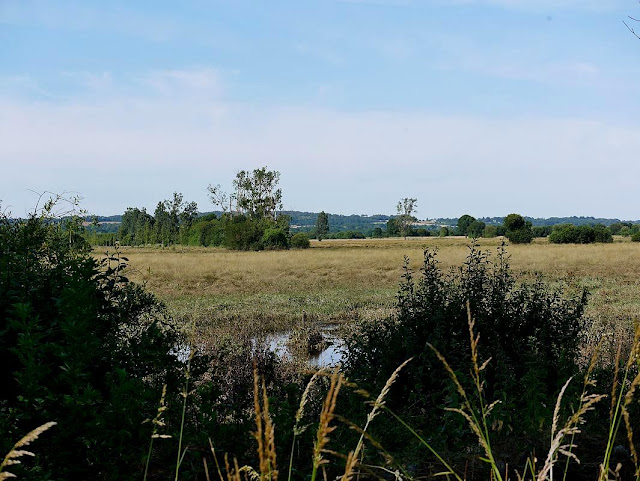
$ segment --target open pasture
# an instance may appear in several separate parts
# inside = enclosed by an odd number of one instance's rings
[[[167,248],[121,248],[121,254],[129,259],[128,277],[144,284],[167,304],[176,315],[187,318],[194,315],[210,325],[231,323],[252,330],[278,330],[291,328],[301,319],[303,311],[311,318],[321,322],[340,323],[360,318],[388,315],[392,311],[405,255],[409,258],[412,269],[420,269],[424,248],[436,248],[441,266],[444,270],[461,266],[469,250],[470,240],[463,237],[431,238],[340,240],[313,241],[309,250],[240,252],[214,248],[190,248],[178,246]],[[569,245],[553,245],[540,238],[530,245],[507,245],[511,265],[515,274],[529,280],[539,273],[552,285],[562,284],[571,289],[587,288],[591,294],[588,315],[603,325],[625,327],[640,317],[640,304],[638,275],[640,271],[640,245],[618,237],[613,244]],[[479,247],[494,254],[502,239],[479,239]]]

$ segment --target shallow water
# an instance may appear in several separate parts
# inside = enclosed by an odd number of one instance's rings
[[[344,354],[344,341],[330,332],[324,331],[325,340],[329,343],[327,347],[319,353],[310,355],[306,359],[310,365],[318,368],[334,366],[342,362]],[[269,349],[280,357],[293,359],[294,355],[287,346],[291,333],[290,331],[281,333],[268,334],[264,339]],[[181,362],[186,363],[189,358],[191,350],[190,345],[179,345],[172,349],[171,354],[176,355]],[[259,341],[256,337],[252,341],[254,345]]]
[[[334,366],[342,361],[344,354],[344,343],[341,339],[330,333],[324,332],[325,339],[329,344],[324,350],[319,353],[308,356],[307,360],[312,366],[319,367],[327,367]],[[287,345],[291,332],[268,334],[266,340],[270,350],[282,357],[286,357],[290,358],[294,356]]]

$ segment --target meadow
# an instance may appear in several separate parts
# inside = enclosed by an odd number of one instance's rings
[[[412,269],[418,270],[422,264],[424,248],[437,249],[439,264],[444,269],[459,268],[467,256],[471,240],[463,237],[432,238],[337,240],[312,241],[310,250],[243,252],[222,249],[177,246],[166,248],[144,247],[122,247],[119,253],[129,259],[128,278],[140,282],[165,302],[177,318],[197,319],[202,330],[225,326],[257,332],[271,332],[292,329],[302,320],[303,313],[322,324],[348,324],[353,320],[385,317],[393,312],[405,256],[409,258]],[[640,301],[638,295],[640,264],[640,245],[618,236],[614,243],[582,245],[550,244],[544,239],[536,239],[531,245],[507,245],[512,271],[522,280],[531,280],[539,274],[551,285],[561,285],[571,290],[587,288],[590,294],[587,314],[601,330],[615,331],[632,329],[633,320],[640,318]],[[502,238],[479,239],[479,248],[495,253]]]

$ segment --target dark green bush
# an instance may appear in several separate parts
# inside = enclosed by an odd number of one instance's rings
[[[631,236],[631,241],[636,242],[640,242],[640,232],[636,233]]]
[[[292,248],[296,248],[305,249],[310,247],[310,239],[306,233],[299,232],[293,235],[291,239],[290,244]]]
[[[267,228],[264,232],[261,241],[262,247],[269,250],[288,249],[289,247],[289,240],[287,235],[283,228]]]
[[[534,226],[532,229],[533,235],[534,237],[539,238],[543,238],[547,237],[551,234],[552,230],[552,226]]]
[[[229,249],[236,250],[260,250],[263,248],[262,241],[265,230],[259,221],[247,218],[240,215],[229,218],[228,216],[224,220],[224,246]]]
[[[406,414],[425,432],[436,433],[439,440],[457,444],[464,424],[459,418],[445,413],[441,408],[457,405],[455,388],[450,385],[440,362],[429,348],[429,343],[436,347],[448,360],[455,372],[465,373],[470,367],[467,301],[481,336],[480,351],[482,359],[492,359],[486,370],[486,395],[488,399],[503,400],[491,417],[504,426],[503,434],[520,435],[538,433],[551,418],[554,398],[562,384],[574,372],[584,320],[583,315],[587,297],[585,292],[575,297],[565,297],[562,292],[548,287],[540,278],[532,283],[520,283],[512,275],[504,247],[500,248],[492,263],[488,253],[482,252],[472,245],[467,259],[460,268],[445,273],[439,268],[435,251],[425,251],[423,266],[417,279],[409,268],[407,259],[398,297],[397,314],[390,318],[360,323],[353,335],[346,339],[346,368],[349,378],[374,392],[381,387],[386,375],[406,359],[414,357],[392,390],[389,406]]]
[[[566,243],[587,244],[597,242],[601,242],[608,243],[613,241],[611,232],[607,227],[600,225],[593,226],[585,225],[575,226],[571,224],[561,224],[553,227],[553,230],[549,236],[549,242],[554,243]]]
[[[534,236],[531,227],[525,227],[515,230],[507,230],[506,236],[512,244],[527,244],[532,242]]]
[[[609,229],[602,225],[597,225],[593,227],[594,233],[594,241],[600,243],[613,243],[613,237]]]
[[[149,433],[140,424],[155,413],[162,385],[166,383],[176,393],[181,364],[171,350],[181,340],[170,324],[163,305],[140,287],[132,284],[122,275],[125,259],[109,256],[102,267],[91,255],[90,250],[77,233],[76,225],[42,216],[33,215],[25,220],[0,219],[0,386],[0,452],[5,452],[20,435],[47,421],[59,423],[40,443],[35,465],[46,466],[46,472],[35,468],[24,476],[33,479],[129,479],[139,476]]]

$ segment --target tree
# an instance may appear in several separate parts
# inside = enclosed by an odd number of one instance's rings
[[[392,237],[394,237],[400,235],[400,232],[398,224],[398,218],[395,217],[388,220],[386,226],[386,230],[387,236]]]
[[[517,244],[531,243],[534,236],[533,234],[531,222],[527,222],[521,215],[513,213],[506,216],[503,222],[506,229],[506,235],[510,242]]]
[[[397,211],[397,221],[400,235],[406,239],[408,233],[411,229],[411,225],[416,219],[412,214],[417,211],[417,199],[413,198],[403,198],[398,203],[396,207]]]
[[[469,226],[466,234],[472,237],[475,238],[481,237],[484,231],[485,227],[486,226],[484,222],[478,220],[474,220]]]
[[[458,235],[462,235],[467,236],[469,233],[469,227],[477,220],[473,216],[466,214],[458,219],[457,225],[458,231]]]
[[[323,211],[318,214],[316,225],[316,235],[318,240],[321,241],[325,235],[329,232],[329,216]]]
[[[282,209],[282,192],[277,187],[281,174],[277,171],[269,171],[266,166],[259,169],[255,169],[251,172],[243,170],[237,173],[236,178],[233,183],[236,192],[235,195],[238,209],[249,217],[256,219],[275,219],[276,210]]]
[[[220,207],[224,213],[230,212],[232,208],[232,202],[235,197],[222,190],[220,183],[214,186],[210,184],[207,189],[209,192],[209,197],[212,203]]]
[[[520,229],[525,227],[525,221],[522,216],[518,214],[513,213],[506,216],[503,222],[504,226],[506,227],[508,231],[512,231]]]

